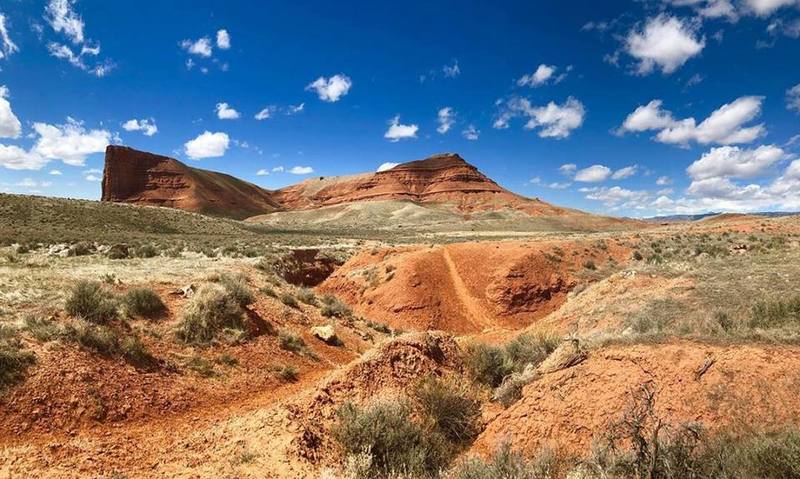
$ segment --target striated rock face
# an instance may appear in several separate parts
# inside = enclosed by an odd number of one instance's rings
[[[282,207],[272,198],[272,192],[225,174],[192,168],[172,158],[139,151],[127,147],[110,145],[106,150],[104,175],[102,186],[102,201],[122,202],[170,207],[197,212],[240,219],[277,210]]]
[[[502,188],[456,154],[444,154],[433,156],[427,159],[402,164],[383,172],[345,177],[316,178],[276,191],[276,199],[291,209],[319,207],[366,200],[409,200],[419,203],[432,202],[463,201],[465,196],[478,196],[482,199],[499,196],[517,197]]]

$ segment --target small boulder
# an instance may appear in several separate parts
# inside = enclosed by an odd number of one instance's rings
[[[339,338],[337,336],[333,327],[329,325],[323,326],[316,326],[311,328],[310,332],[316,337],[326,343],[332,345],[336,345],[340,344]]]

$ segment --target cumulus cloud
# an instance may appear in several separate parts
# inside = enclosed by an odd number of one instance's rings
[[[585,110],[583,104],[571,96],[561,105],[551,102],[542,107],[533,106],[528,99],[519,97],[512,97],[508,101],[500,103],[500,111],[493,125],[497,129],[508,128],[510,121],[517,117],[525,117],[529,119],[523,127],[528,130],[533,130],[539,128],[538,135],[544,138],[548,137],[561,139],[570,136],[571,132],[582,125],[585,114]]]
[[[703,180],[716,177],[749,179],[764,175],[774,164],[786,158],[786,153],[780,148],[773,145],[764,145],[754,149],[744,149],[728,146],[713,148],[698,160],[694,162],[687,168],[687,172],[693,180]]]
[[[33,128],[38,137],[33,147],[33,152],[49,160],[60,160],[69,165],[76,166],[83,166],[87,157],[91,154],[104,152],[106,148],[111,142],[112,136],[109,131],[100,129],[86,130],[81,122],[69,117],[64,125],[52,125],[44,123],[34,123]]]
[[[558,169],[560,173],[564,175],[571,176],[574,174],[577,169],[577,165],[572,163],[568,163],[566,164],[562,164]]]
[[[8,88],[4,86],[0,86],[0,138],[18,138],[21,133],[21,123],[12,110],[10,102],[8,100],[9,92]]]
[[[800,4],[797,0],[744,0],[745,6],[754,14],[760,17],[766,17],[771,15],[781,8],[789,6],[796,6]]]
[[[303,175],[310,174],[314,172],[313,168],[309,166],[295,166],[287,170],[288,173],[298,175]]]
[[[392,142],[396,142],[402,139],[417,138],[417,133],[419,129],[418,124],[401,124],[399,114],[390,120],[388,128],[384,135],[385,138]]]
[[[258,112],[254,117],[255,119],[260,121],[261,120],[269,119],[276,110],[277,108],[274,106],[267,106]]]
[[[266,169],[259,169],[256,174],[258,176],[267,176],[269,175],[269,171]]]
[[[199,159],[208,158],[220,157],[224,155],[229,146],[230,142],[229,136],[225,133],[221,132],[213,132],[205,131],[195,138],[185,143],[185,152],[188,157],[195,160]]]
[[[122,128],[127,131],[140,131],[146,136],[151,136],[155,135],[158,131],[158,129],[154,119],[150,118],[151,119],[140,119],[142,120],[133,119],[129,120],[122,124]]]
[[[627,189],[617,186],[611,187],[603,187],[581,188],[580,191],[586,194],[586,198],[591,200],[600,201],[606,206],[612,209],[644,209],[648,207],[651,196],[647,191]]]
[[[442,69],[444,76],[448,78],[453,78],[460,75],[461,71],[457,60],[454,60],[453,65],[443,65]]]
[[[470,124],[462,132],[462,137],[468,140],[474,141],[479,139],[480,132],[474,125]]]
[[[715,143],[724,145],[749,143],[766,133],[764,125],[744,126],[760,114],[763,97],[757,96],[746,96],[724,105],[712,112],[710,116],[698,124],[694,118],[679,120],[675,119],[671,112],[662,109],[662,101],[654,100],[644,106],[639,107],[627,117],[618,133],[632,132],[658,131],[655,139],[660,142],[687,146],[691,141],[703,144]]]
[[[194,41],[187,39],[181,41],[180,46],[189,53],[195,55],[206,58],[212,57],[213,49],[211,41],[208,37],[203,37]]]
[[[534,72],[530,74],[526,74],[517,80],[517,85],[520,86],[539,87],[549,82],[558,83],[566,77],[567,73],[556,75],[558,67],[553,65],[540,64]],[[572,67],[567,67],[568,72]]]
[[[82,19],[72,8],[75,0],[50,0],[45,9],[45,19],[56,33],[62,33],[70,39],[74,44],[80,44],[84,42],[84,29],[85,25]]]
[[[606,166],[598,164],[576,171],[574,176],[574,180],[580,182],[602,182],[609,178],[612,174],[612,170]]]
[[[800,113],[800,84],[798,84],[793,87],[787,90],[786,95],[787,108],[796,112]]]
[[[216,105],[215,110],[218,118],[224,120],[231,120],[240,118],[240,113],[233,108],[229,106],[229,104],[225,102],[221,102]]]
[[[51,170],[48,174],[55,176],[59,176],[63,174],[62,173],[60,170],[54,169],[55,170]]]
[[[624,167],[615,171],[610,177],[615,180],[620,180],[628,178],[636,174],[638,167],[637,165],[632,165],[630,166]]]
[[[379,172],[387,171],[392,169],[400,164],[401,163],[391,162],[387,162],[383,163],[378,167],[376,171]]]
[[[455,122],[455,113],[451,107],[445,107],[440,109],[437,114],[437,122],[440,124],[437,128],[437,132],[441,134],[447,133]]]
[[[15,170],[39,170],[48,163],[48,160],[35,152],[26,150],[17,146],[0,144],[0,165],[8,169]]]
[[[665,186],[671,184],[671,180],[669,177],[665,176],[660,176],[656,181],[656,185],[663,186]]]
[[[625,40],[625,51],[638,61],[637,70],[639,74],[650,74],[657,66],[665,74],[670,74],[679,68],[691,58],[699,54],[705,46],[705,38],[698,37],[697,28],[690,23],[668,15],[662,14],[648,20],[642,29],[635,28],[629,32]]]
[[[224,50],[229,49],[231,45],[230,40],[230,36],[227,30],[223,29],[219,29],[216,34],[216,43],[218,48]]]
[[[680,7],[684,6],[691,7],[701,16],[707,18],[725,18],[731,21],[737,21],[739,17],[739,13],[731,0],[664,0],[666,4]]]
[[[337,74],[327,78],[321,76],[306,87],[306,91],[315,91],[320,99],[327,102],[335,102],[347,94],[352,86],[352,82],[350,78],[343,74]]]
[[[5,15],[0,11],[0,59],[5,58],[18,51],[18,47],[11,39],[7,28]]]
[[[301,103],[297,105],[290,105],[287,110],[287,115],[292,115],[297,114],[303,111],[305,103]]]

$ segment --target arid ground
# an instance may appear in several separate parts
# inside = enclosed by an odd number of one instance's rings
[[[721,216],[690,223],[638,226],[615,231],[559,231],[554,228],[491,229],[491,221],[459,228],[454,222],[419,230],[320,226],[314,229],[215,218],[164,208],[0,195],[0,477],[218,477],[223,478],[510,477],[795,477],[798,473],[800,386],[800,219],[794,217]]]

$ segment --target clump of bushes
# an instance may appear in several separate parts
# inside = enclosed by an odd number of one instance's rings
[[[25,350],[17,339],[0,339],[0,392],[9,385],[21,378],[25,371],[35,360],[35,356],[30,352]]]
[[[67,255],[72,257],[77,256],[82,256],[89,255],[93,253],[95,249],[94,245],[92,243],[84,242],[79,242],[69,247]]]
[[[800,325],[800,296],[785,300],[769,301],[765,300],[759,301],[752,306],[749,319],[746,324],[751,328],[778,328],[788,326],[795,326]]]
[[[317,306],[317,298],[315,293],[311,289],[307,288],[300,288],[297,294],[297,298],[299,301],[312,306]]]
[[[84,320],[76,319],[64,327],[60,337],[77,343],[87,350],[108,357],[121,357],[129,363],[142,368],[149,368],[154,366],[157,362],[156,358],[149,352],[138,336],[132,334],[121,336],[118,331],[106,325],[98,324],[93,324]]]
[[[279,343],[281,348],[288,351],[292,352],[301,353],[306,349],[306,345],[303,339],[299,336],[287,330],[283,330],[279,332]]]
[[[222,286],[214,283],[202,285],[191,298],[185,308],[180,322],[177,327],[176,334],[179,340],[191,344],[204,345],[209,343],[217,337],[225,329],[244,331],[243,314],[238,299]]]
[[[99,282],[81,280],[73,287],[65,304],[65,311],[71,316],[84,319],[93,323],[100,324],[106,323],[116,318],[118,313],[118,302],[115,296],[103,288]]]
[[[494,455],[488,461],[478,458],[469,458],[458,464],[445,477],[449,479],[539,479],[561,477],[564,461],[548,449],[543,450],[530,459],[517,452],[513,451],[508,443],[503,443]]]
[[[334,296],[330,295],[325,295],[322,299],[322,307],[320,311],[320,314],[325,317],[336,317],[343,318],[352,316],[352,311],[350,307]]]
[[[141,258],[152,258],[158,255],[158,251],[155,246],[149,243],[144,244],[138,247],[133,250],[133,256]]]
[[[451,443],[458,444],[468,444],[476,438],[481,429],[481,407],[480,402],[465,384],[444,380],[430,376],[422,380],[414,392],[414,399],[423,414],[428,420],[431,428],[435,430]]]
[[[298,380],[299,374],[299,370],[295,367],[291,365],[283,364],[276,364],[271,366],[271,371],[275,376],[284,381],[289,382],[294,382]]]
[[[349,403],[345,405],[337,411],[338,421],[332,430],[333,437],[337,440],[346,456],[357,456],[367,452],[370,456],[359,473],[359,477],[386,478],[404,474],[410,477],[432,477],[448,463],[448,456],[443,438],[427,432],[413,420],[411,404],[407,400],[393,399],[377,400],[363,409]]]
[[[243,308],[253,303],[254,299],[254,295],[251,288],[249,286],[245,277],[240,275],[222,275],[219,279],[219,283],[236,302],[239,306]]]
[[[125,293],[122,299],[126,314],[151,319],[161,316],[167,310],[164,303],[156,292],[149,288],[134,288]]]
[[[281,302],[285,305],[293,308],[297,308],[298,307],[298,303],[295,297],[289,293],[282,293],[279,298]]]

